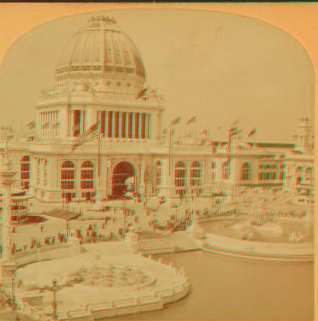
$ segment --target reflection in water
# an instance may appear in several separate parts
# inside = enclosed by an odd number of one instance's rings
[[[172,261],[175,266],[185,266],[186,272],[190,278],[191,288],[190,294],[185,298],[177,302],[167,305],[163,310],[141,314],[122,316],[111,319],[115,320],[225,320],[312,320],[314,316],[313,306],[314,296],[314,267],[313,263],[304,262],[294,263],[254,260],[249,260],[225,256],[221,256],[201,251],[187,252],[153,256],[157,259],[161,256],[164,262]]]

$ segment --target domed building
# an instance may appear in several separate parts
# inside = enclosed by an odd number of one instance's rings
[[[163,99],[154,89],[146,87],[146,70],[141,56],[132,39],[120,29],[113,18],[98,16],[92,18],[84,28],[73,35],[64,48],[56,66],[54,86],[43,90],[36,108],[36,120],[29,124],[30,131],[24,135],[18,135],[7,129],[1,130],[2,150],[11,136],[10,153],[13,163],[13,168],[17,171],[15,187],[26,190],[40,200],[46,202],[83,201],[98,197],[99,199],[120,198],[127,192],[127,179],[130,190],[143,195],[168,195],[176,197],[187,195],[211,196],[223,192],[228,195],[248,187],[260,187],[278,190],[288,189],[296,193],[299,189],[296,173],[286,175],[286,161],[291,164],[305,160],[304,172],[309,166],[313,174],[313,146],[304,142],[303,133],[295,144],[262,143],[243,136],[236,123],[231,127],[228,141],[217,141],[209,137],[207,130],[200,134],[189,132],[177,134],[179,119],[173,121],[168,129],[163,129],[162,116],[165,109]],[[299,131],[305,130],[308,142],[312,127],[306,119],[306,126],[301,122]],[[308,192],[308,197],[303,199],[307,202],[313,194]]]
[[[132,176],[136,177],[135,188],[141,193],[145,186],[144,174],[147,167],[152,163],[156,147],[160,143],[161,123],[161,115],[164,109],[162,98],[153,89],[145,88],[146,72],[139,51],[128,35],[119,29],[114,19],[107,17],[94,17],[89,21],[88,26],[75,34],[65,46],[56,68],[55,85],[47,90],[43,90],[41,99],[37,106],[37,137],[40,141],[32,142],[34,175],[33,192],[41,197],[52,200],[64,197],[77,200],[88,199],[96,195],[97,191],[101,198],[111,195],[117,197],[124,192],[125,180]],[[74,145],[82,135],[90,130],[96,123],[99,127],[94,137],[88,137],[87,141],[73,151]]]

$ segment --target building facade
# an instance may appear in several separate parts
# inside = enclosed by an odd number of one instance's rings
[[[311,202],[313,193],[314,161],[312,127],[308,118],[301,120],[298,129],[297,140],[292,144],[251,142],[249,138],[244,138],[236,124],[230,129],[229,141],[215,141],[206,132],[201,134],[185,133],[178,136],[178,125],[171,124],[167,131],[163,129],[162,116],[165,109],[163,98],[153,89],[146,87],[146,71],[140,54],[136,46],[127,34],[119,29],[114,19],[107,17],[95,17],[90,20],[87,26],[75,34],[65,46],[56,68],[55,85],[42,91],[40,100],[36,107],[36,120],[29,125],[29,131],[20,135],[5,127],[1,132],[1,149],[9,148],[14,170],[17,171],[15,189],[27,190],[29,194],[44,202],[83,201],[93,198],[117,198],[125,195],[127,178],[133,190],[142,195],[161,195],[180,196],[197,194],[204,195],[225,191],[229,193],[250,187],[262,187],[267,189],[288,190],[295,194],[300,202]]]

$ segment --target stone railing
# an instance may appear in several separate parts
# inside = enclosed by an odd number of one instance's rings
[[[167,266],[173,269],[177,275],[181,277],[178,281],[168,285],[166,288],[155,291],[150,295],[142,295],[132,298],[128,298],[120,300],[111,300],[96,304],[87,304],[85,309],[72,310],[68,311],[58,311],[58,320],[65,321],[94,321],[103,318],[159,310],[164,308],[164,304],[172,303],[182,298],[188,294],[190,289],[188,278],[185,274],[184,268],[173,267],[172,263],[166,264],[162,262],[162,258],[155,262]],[[26,300],[25,296],[21,296],[16,300],[17,308],[33,318],[34,320],[49,321],[54,321],[54,319],[28,302],[35,302],[39,296],[38,292],[28,295],[28,300]],[[11,297],[11,288],[2,286],[0,290]],[[148,255],[148,259],[153,261],[152,255]]]
[[[68,311],[58,313],[59,320],[68,321],[66,320],[87,321],[91,321],[109,317],[153,311],[163,309],[165,304],[174,302],[182,298],[188,294],[190,287],[187,276],[185,276],[184,269],[173,267],[172,263],[164,264],[160,258],[157,262],[160,264],[168,266],[174,269],[176,274],[182,276],[181,280],[168,286],[164,289],[159,290],[150,295],[137,296],[133,298],[128,298],[120,300],[113,300],[95,304],[87,304],[85,309],[83,309]],[[154,260],[150,254],[147,259]]]
[[[18,303],[18,309],[24,313],[30,316],[33,320],[50,321],[54,321],[54,318],[47,315],[42,311],[38,310],[37,308],[26,302],[21,301],[19,302]]]
[[[16,253],[11,258],[16,261],[18,266],[19,266],[31,263],[39,262],[45,260],[50,260],[55,259],[66,258],[73,254],[80,253],[81,247],[77,245],[73,244],[65,243],[60,243],[56,244],[51,244],[36,248]]]
[[[32,317],[33,320],[49,321],[53,321],[55,320],[51,317],[47,315],[42,311],[35,307],[35,302],[40,296],[42,302],[43,293],[41,296],[38,292],[34,293],[31,290],[30,292],[26,292],[28,293],[27,298],[22,295],[19,296],[17,292],[15,295],[15,300],[16,308],[26,314]],[[8,287],[1,285],[0,287],[0,291],[6,294],[11,298],[12,296],[12,287],[8,286]]]
[[[141,251],[145,254],[169,253],[173,253],[176,247],[175,244],[174,234],[170,232],[152,233],[151,235],[147,236],[142,233],[135,232],[131,232],[126,235],[125,240],[130,246],[134,253]]]
[[[207,233],[207,240],[202,249],[223,254],[236,255],[251,258],[294,261],[313,261],[314,257],[314,243],[301,243],[297,244],[281,243],[258,242],[252,241],[244,241],[236,239],[218,235],[211,233]]]

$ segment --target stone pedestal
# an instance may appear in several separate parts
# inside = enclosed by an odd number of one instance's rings
[[[5,287],[11,286],[12,282],[12,278],[13,270],[14,272],[17,268],[17,264],[15,260],[9,260],[5,261],[2,261],[1,264],[1,286],[7,286]]]
[[[82,242],[81,238],[78,234],[77,231],[73,230],[74,231],[71,231],[70,235],[67,240],[68,244],[71,246],[71,250],[74,254],[78,254],[81,252],[82,248]]]
[[[202,227],[200,226],[199,221],[197,216],[199,215],[195,214],[194,213],[194,217],[193,222],[188,231],[192,233],[194,238],[201,239],[205,239],[206,237],[205,233]]]
[[[126,234],[125,241],[129,246],[134,254],[138,253],[139,249],[139,236],[138,234],[133,232],[130,232]]]

